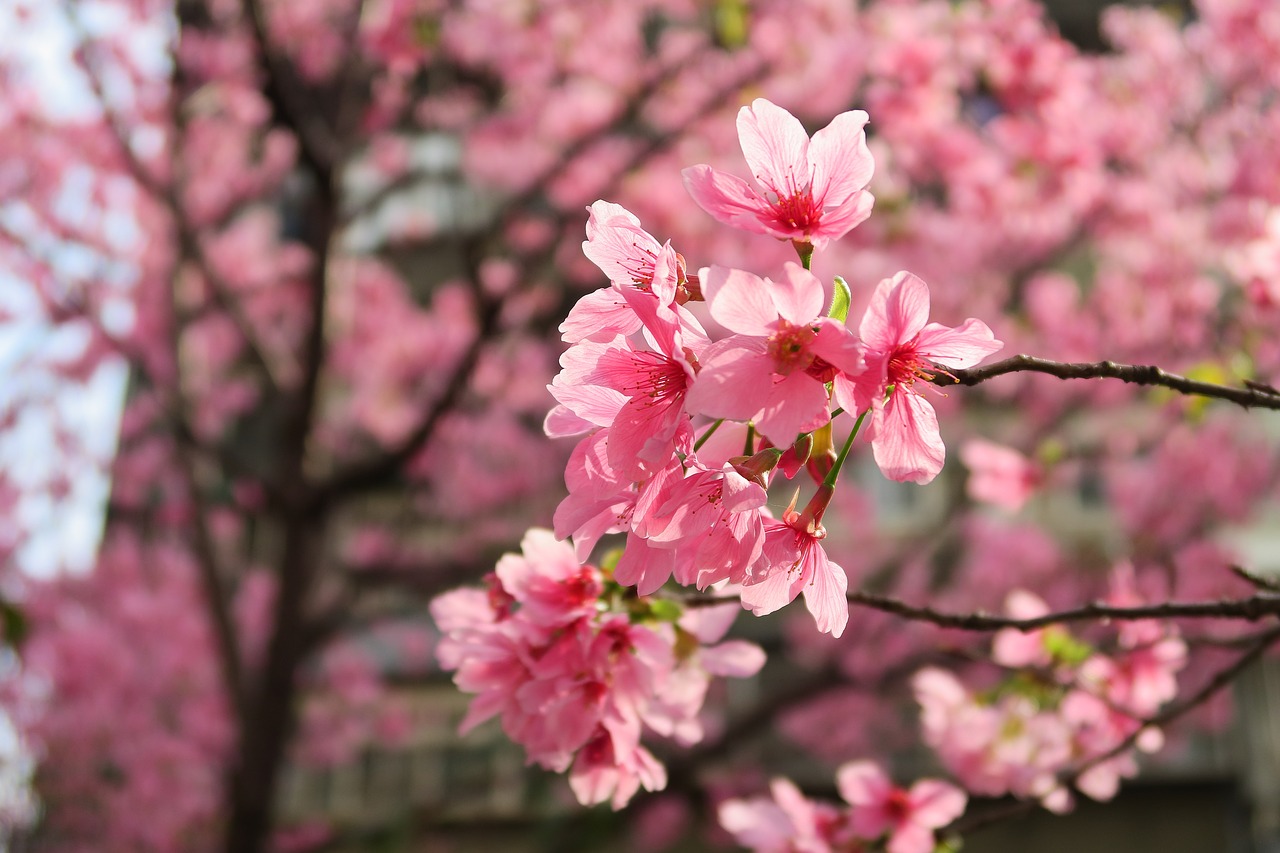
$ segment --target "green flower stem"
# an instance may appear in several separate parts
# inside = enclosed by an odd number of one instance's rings
[[[700,437],[696,441],[693,448],[695,452],[701,449],[706,442],[724,422],[723,418],[715,421],[705,433]]]
[[[871,409],[866,409],[858,417],[851,432],[832,467],[823,482],[824,486],[834,488],[843,465],[852,447],[854,441],[859,432],[865,418]]]

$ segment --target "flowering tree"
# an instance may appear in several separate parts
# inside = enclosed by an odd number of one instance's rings
[[[1173,721],[1209,714],[1237,673],[1280,641],[1273,590],[1215,535],[1225,524],[1249,522],[1275,487],[1278,465],[1260,430],[1279,406],[1277,181],[1272,167],[1280,13],[1264,0],[1205,0],[1186,24],[1149,10],[1111,10],[1104,20],[1112,52],[1087,56],[1061,39],[1032,2],[639,2],[627,4],[250,0],[67,0],[77,78],[96,106],[86,114],[52,115],[18,53],[7,58],[0,253],[41,316],[75,344],[25,369],[75,384],[120,355],[132,369],[103,546],[93,574],[37,583],[12,571],[4,580],[32,623],[5,702],[38,761],[39,839],[52,849],[268,849],[284,761],[326,761],[403,730],[403,717],[347,636],[391,621],[381,589],[431,607],[438,661],[473,698],[464,730],[494,716],[534,763],[567,776],[578,801],[623,807],[642,788],[709,797],[723,827],[752,849],[921,851],[986,819],[969,797],[1002,795],[1061,812],[1079,795],[1107,799]],[[792,782],[697,794],[752,728],[772,726],[831,761],[844,807],[808,800]],[[806,662],[813,676],[726,724],[704,707],[715,676],[768,678],[763,651],[728,634],[737,612],[785,613],[800,594],[808,611],[777,654]],[[876,522],[881,481],[937,496],[897,537]],[[914,740],[934,748],[939,777],[896,785],[882,768]],[[1110,523],[1086,537],[1064,519],[1062,496],[1100,490]],[[34,485],[57,499],[75,466],[101,462],[62,425],[63,475]],[[47,398],[38,388],[4,404],[14,424]],[[920,706],[919,732],[895,730],[898,705]],[[10,477],[3,493],[12,507],[34,484]],[[31,532],[16,526],[0,546],[17,555]],[[403,629],[390,634],[409,654],[423,639]]]

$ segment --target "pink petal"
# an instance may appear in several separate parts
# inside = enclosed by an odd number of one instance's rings
[[[753,175],[760,184],[787,198],[811,183],[812,174],[808,156],[809,138],[800,121],[787,111],[765,99],[759,98],[753,101],[750,107],[743,107],[737,115],[737,130],[744,156]]]
[[[625,286],[633,287],[644,272],[652,267],[652,257],[660,247],[658,241],[643,229],[638,218],[620,205],[598,200],[589,207],[590,214],[586,229],[588,240],[583,243],[584,254],[613,282]]]
[[[768,337],[771,333],[780,313],[771,294],[771,287],[762,279],[746,271],[718,266],[712,266],[701,283],[704,295],[712,317],[731,332],[754,337]]]
[[[908,822],[893,832],[886,848],[887,853],[933,853],[935,846],[935,839],[933,833],[928,829]]]
[[[630,534],[622,556],[614,569],[614,579],[623,586],[636,586],[638,595],[649,595],[656,591],[671,577],[676,551],[650,547],[648,541]]]
[[[870,349],[886,351],[909,341],[924,328],[928,318],[929,308],[929,291],[924,282],[912,273],[901,271],[890,278],[881,281],[874,292],[860,326],[860,336]]]
[[[843,799],[848,803],[855,806],[871,806],[885,801],[891,794],[894,786],[879,765],[870,760],[862,760],[845,764],[838,769],[836,779],[838,791]]]
[[[935,779],[927,779],[916,782],[911,788],[908,797],[912,811],[910,820],[914,823],[927,828],[939,828],[947,825],[964,813],[968,801],[965,793],[951,784]]]
[[[715,343],[706,351],[701,370],[690,388],[685,401],[686,408],[690,413],[703,414],[712,418],[726,418],[745,421],[755,416],[766,402],[772,380],[772,361],[765,352],[766,342],[760,338],[731,337]]]
[[[774,236],[774,230],[768,226],[767,221],[772,212],[769,206],[743,179],[713,169],[706,165],[698,165],[684,169],[682,173],[686,189],[697,204],[709,214],[724,224],[753,233]]]
[[[798,574],[793,578],[791,573],[784,568],[771,571],[762,581],[743,586],[740,595],[743,605],[757,616],[765,615],[777,611],[791,602],[799,592],[803,583]]]
[[[803,588],[806,606],[815,619],[818,631],[829,634],[838,639],[847,625],[849,608],[846,596],[848,582],[846,573],[839,565],[829,561],[819,545],[813,546],[815,553],[810,556],[817,562],[808,584]]]
[[[732,640],[712,647],[702,649],[699,655],[699,664],[704,671],[711,675],[726,677],[749,677],[757,673],[762,667],[765,661],[765,654],[761,648],[753,643],[741,640]]]
[[[558,385],[554,383],[548,387],[555,398],[576,416],[596,426],[610,426],[628,400],[624,394],[611,388],[594,385]]]
[[[935,412],[930,404],[917,394],[903,389],[897,389],[883,408],[872,444],[874,458],[884,475],[891,480],[924,484],[932,481],[944,466],[945,447],[941,439]]]
[[[795,325],[807,325],[821,314],[825,296],[822,284],[813,274],[795,262],[788,262],[784,265],[785,275],[784,280],[773,282],[769,292],[776,309],[775,316],[780,316]]]
[[[810,345],[811,351],[849,377],[861,374],[866,368],[863,343],[843,324],[830,318],[821,318],[817,321],[818,335]]]
[[[810,235],[810,240],[817,250],[824,249],[828,241],[838,240],[859,224],[870,217],[875,199],[869,191],[863,191],[838,207],[825,209],[817,226]]]
[[[549,411],[544,421],[543,429],[546,436],[553,438],[569,437],[579,435],[597,427],[598,425],[580,417],[567,407],[562,404],[554,407]]]
[[[808,153],[813,175],[812,191],[815,199],[826,205],[841,205],[869,184],[874,170],[874,160],[867,146],[864,127],[868,120],[868,114],[860,109],[838,114],[829,125],[816,133],[809,146]]]
[[[580,298],[559,327],[563,340],[570,343],[588,340],[601,342],[611,340],[620,335],[627,336],[638,330],[641,324],[640,320],[627,304],[622,292],[612,286],[594,291]]]
[[[793,444],[798,434],[818,428],[829,420],[829,413],[827,392],[822,382],[804,373],[794,372],[780,381],[773,382],[762,411],[756,418],[756,428],[777,447],[786,447]]]
[[[922,356],[942,365],[957,368],[968,368],[1002,349],[1003,343],[995,338],[989,327],[980,320],[969,318],[960,327],[950,328],[933,322],[924,327],[917,339],[916,350]]]

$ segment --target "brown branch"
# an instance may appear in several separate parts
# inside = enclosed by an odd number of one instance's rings
[[[477,246],[474,241],[467,241],[466,248],[475,297],[478,301],[479,322],[474,338],[455,365],[444,388],[412,432],[391,449],[381,455],[355,463],[338,471],[315,490],[314,500],[317,508],[326,506],[337,498],[351,496],[383,483],[427,445],[442,420],[461,400],[485,345],[490,342],[498,330],[501,308],[500,300],[485,294],[479,280]]]
[[[298,139],[300,153],[303,161],[316,178],[322,195],[331,200],[334,192],[334,175],[341,157],[339,144],[332,131],[320,117],[314,106],[301,103],[297,74],[272,46],[260,0],[244,0],[242,9],[250,25],[266,78],[265,92],[276,113],[279,123],[290,128]]]
[[[1280,595],[1260,593],[1247,598],[1202,602],[1175,602],[1122,608],[1094,601],[1076,608],[1048,613],[1032,618],[1017,618],[993,615],[980,611],[972,613],[955,613],[940,611],[927,606],[915,606],[894,598],[861,591],[851,591],[846,596],[850,604],[893,614],[908,620],[931,623],[937,627],[982,632],[1010,629],[1026,632],[1062,623],[1102,620],[1130,620],[1186,618],[1233,618],[1257,621],[1270,616],[1280,615]],[[681,600],[686,607],[712,606],[739,599],[732,597],[691,597]]]
[[[1108,361],[1093,363],[1078,363],[1058,362],[1025,355],[1017,355],[985,366],[968,369],[958,369],[938,374],[932,381],[937,385],[947,387],[957,384],[972,386],[1002,375],[1019,372],[1037,372],[1065,379],[1115,378],[1130,384],[1165,387],[1182,394],[1200,396],[1225,400],[1247,408],[1260,408],[1280,410],[1280,395],[1256,383],[1242,388],[1194,380],[1150,365],[1129,365]]]
[[[1280,596],[1262,592],[1247,598],[1202,602],[1167,602],[1159,604],[1129,607],[1113,606],[1098,602],[1092,602],[1076,608],[1048,613],[1032,618],[1017,618],[992,615],[980,612],[962,614],[942,612],[929,607],[912,606],[895,598],[854,590],[846,596],[851,604],[894,614],[910,620],[928,622],[940,627],[982,632],[1010,629],[1026,632],[1056,624],[1082,621],[1190,618],[1238,618],[1253,621],[1280,614]]]
[[[128,140],[128,129],[106,95],[100,73],[88,56],[92,45],[72,3],[67,0],[63,5],[66,19],[82,44],[75,53],[75,59],[85,76],[102,112],[107,127],[128,172],[134,182],[167,210],[178,235],[182,254],[194,260],[207,280],[214,302],[230,319],[243,340],[250,360],[266,382],[271,393],[279,390],[273,373],[247,317],[230,294],[233,289],[217,271],[205,254],[198,235],[191,227],[185,216],[173,180],[166,184],[159,180],[137,156]]]

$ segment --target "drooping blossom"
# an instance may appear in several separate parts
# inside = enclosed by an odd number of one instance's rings
[[[754,421],[757,429],[779,447],[789,446],[798,434],[818,428],[830,419],[827,386],[838,374],[850,381],[864,369],[861,345],[841,321],[820,316],[825,296],[820,281],[796,263],[787,263],[784,278],[776,283],[744,271],[716,266],[703,273],[703,290],[713,318],[735,334],[709,346],[701,357],[701,369],[689,393],[688,408],[711,417]]]
[[[739,843],[758,853],[832,853],[837,842],[837,833],[845,823],[837,807],[829,803],[810,801],[790,780],[779,778],[773,780],[770,787],[771,797],[725,800],[718,809],[719,824],[734,836]]]
[[[729,623],[710,614],[682,619],[679,633],[669,621],[609,600],[600,569],[579,562],[572,544],[556,540],[550,531],[535,529],[526,533],[520,554],[505,554],[488,580],[488,590],[461,589],[442,594],[431,603],[431,613],[443,635],[436,649],[437,659],[462,691],[475,694],[461,727],[464,734],[487,719],[498,717],[507,736],[524,747],[530,761],[555,772],[569,772],[569,784],[583,805],[610,801],[615,809],[623,807],[640,787],[655,791],[666,785],[666,770],[641,743],[645,730],[692,745],[704,734],[698,718],[711,675],[753,675],[764,662],[763,651],[741,640],[717,643]]]
[[[934,830],[947,825],[964,811],[967,799],[963,792],[948,783],[932,779],[920,780],[908,790],[896,788],[873,761],[856,761],[841,766],[837,772],[837,787],[847,804],[844,808],[832,803],[807,799],[791,780],[775,778],[770,785],[771,798],[729,799],[721,804],[717,814],[722,827],[734,835],[736,840],[756,853],[840,853],[886,849],[890,853],[930,853],[934,848]],[[887,834],[887,848],[876,844]]]
[[[748,166],[764,193],[758,192],[743,180],[701,164],[683,170],[685,185],[693,199],[712,216],[728,225],[795,243],[803,251],[821,250],[829,241],[838,239],[869,216],[874,199],[866,189],[874,169],[874,161],[866,143],[864,128],[869,116],[862,110],[843,112],[810,139],[799,120],[784,109],[761,97],[739,111],[737,122],[739,139]]]
[[[820,523],[789,508],[781,521],[766,521],[762,565],[754,567],[741,592],[742,604],[758,616],[774,612],[792,601],[803,591],[806,606],[815,619],[818,630],[839,638],[848,622],[848,604],[846,598],[848,579],[842,567],[830,560],[821,544],[827,533]]]
[[[851,385],[836,377],[836,397],[846,409],[873,410],[869,429],[875,460],[888,479],[928,484],[941,470],[946,455],[935,412],[916,383],[923,380],[927,387],[936,374],[948,368],[968,368],[1003,347],[984,322],[971,318],[956,328],[928,322],[930,296],[927,285],[916,276],[904,270],[878,284],[859,328],[864,345],[867,368]]]

